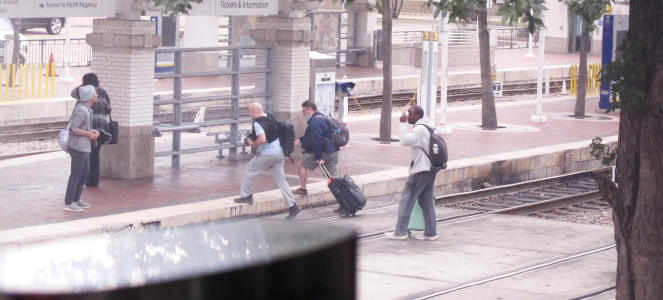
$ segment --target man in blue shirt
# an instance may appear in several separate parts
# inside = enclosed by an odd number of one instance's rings
[[[317,105],[311,101],[306,101],[301,104],[303,113],[308,119],[307,123],[308,125],[304,135],[299,139],[295,141],[295,146],[302,144],[303,153],[299,167],[300,188],[293,191],[295,194],[306,195],[307,174],[308,170],[313,170],[317,168],[322,164],[326,167],[332,177],[336,177],[339,154],[339,148],[334,145],[331,141],[331,127],[327,121],[327,117],[323,114],[317,111]]]
[[[279,141],[279,126],[274,117],[265,113],[261,104],[256,101],[248,105],[248,110],[250,117],[254,120],[252,125],[253,129],[251,134],[247,139],[246,143],[250,146],[257,147],[255,157],[251,159],[247,165],[241,181],[241,197],[233,200],[237,203],[253,204],[252,189],[252,183],[255,176],[265,170],[269,170],[281,191],[288,208],[289,214],[285,219],[293,219],[302,209],[295,203],[293,194],[286,180],[284,172],[284,154]]]

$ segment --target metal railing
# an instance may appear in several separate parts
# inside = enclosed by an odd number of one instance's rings
[[[477,31],[473,30],[449,30],[449,46],[460,45],[473,45],[478,44],[478,38]],[[397,31],[392,33],[392,44],[417,44],[423,42],[423,31]]]
[[[271,50],[269,46],[256,45],[252,46],[237,46],[194,48],[156,48],[156,54],[172,54],[174,58],[174,67],[171,72],[155,73],[155,79],[173,79],[172,99],[163,99],[155,97],[154,106],[172,105],[172,124],[160,124],[156,121],[153,127],[154,136],[161,136],[161,132],[172,132],[172,151],[156,152],[154,156],[171,156],[171,168],[180,168],[180,155],[199,152],[219,150],[221,156],[221,149],[229,149],[229,160],[236,160],[238,144],[240,137],[239,124],[251,122],[246,118],[240,118],[240,104],[242,99],[253,101],[260,98],[264,99],[264,107],[266,112],[271,112]],[[221,145],[182,149],[181,144],[181,132],[200,132],[201,127],[219,126],[228,124],[230,128],[228,145]],[[198,77],[222,77],[230,76],[230,83],[229,92],[200,95],[184,96],[182,86],[185,78]],[[198,122],[194,121],[187,123],[183,121],[182,114],[183,105],[193,103],[209,103],[229,107],[230,116],[222,116],[215,120]],[[219,62],[213,71],[192,71],[184,72],[183,55],[189,54],[196,55],[203,55],[214,51],[219,58]],[[264,79],[264,89],[254,88],[253,93],[240,93],[240,75],[257,77],[256,81]],[[254,59],[241,54],[245,52],[256,52]],[[186,68],[200,70],[195,66],[187,66]]]
[[[45,64],[49,62],[52,53],[55,65],[56,66],[60,67],[65,65],[66,46],[64,39],[57,39],[53,40],[33,40],[23,41],[27,44],[26,63],[31,64],[36,64],[40,63]],[[78,39],[70,39],[69,66],[91,66],[91,61],[92,50],[83,37]]]
[[[497,48],[503,49],[507,49],[528,48],[529,37],[529,33],[527,28],[509,28],[507,29],[498,29]],[[538,32],[533,39],[533,47],[538,47]]]

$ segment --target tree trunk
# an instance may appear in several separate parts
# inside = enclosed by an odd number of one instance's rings
[[[392,7],[392,18],[397,20],[404,4],[405,0],[393,0]]]
[[[588,77],[587,65],[588,47],[590,40],[590,34],[586,30],[583,24],[580,49],[580,58],[578,72],[578,83],[576,101],[574,117],[579,118],[585,118],[585,105],[586,93]]]
[[[629,87],[645,94],[638,109],[622,109],[620,116],[619,141],[617,160],[617,177],[618,187],[599,179],[599,186],[603,195],[612,202],[615,225],[615,238],[617,242],[618,261],[617,272],[617,292],[616,299],[663,299],[663,229],[663,169],[663,153],[662,149],[663,131],[663,61],[659,58],[663,57],[663,1],[631,1],[630,6],[629,30],[626,39],[629,44],[638,46],[628,48],[633,59],[626,62],[633,67],[632,73],[623,75],[637,80]],[[624,96],[623,101],[634,101]]]
[[[497,122],[495,104],[492,88],[492,83],[490,53],[489,34],[487,22],[487,15],[485,4],[481,4],[481,8],[478,12],[479,40],[480,56],[481,80],[482,102],[482,128],[493,130],[497,128]]]
[[[382,39],[383,69],[383,98],[380,122],[380,141],[384,143],[391,143],[391,126],[392,120],[391,116],[392,112],[392,21],[391,0],[386,1],[383,1],[382,12],[382,31],[383,35]]]

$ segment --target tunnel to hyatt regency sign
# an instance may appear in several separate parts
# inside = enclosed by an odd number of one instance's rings
[[[0,17],[20,18],[39,17],[113,17],[117,14],[116,5],[117,0],[0,0]],[[278,0],[206,0],[201,3],[192,3],[193,8],[190,12],[190,15],[202,16],[206,15],[210,16],[214,15],[218,16],[249,15],[276,15],[278,12]]]

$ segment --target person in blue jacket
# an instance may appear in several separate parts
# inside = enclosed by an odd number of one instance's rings
[[[304,135],[295,141],[295,146],[300,145],[304,152],[299,164],[299,170],[300,188],[293,190],[293,194],[306,195],[308,192],[306,187],[307,181],[308,171],[316,169],[320,165],[324,165],[327,169],[332,177],[337,177],[339,153],[339,148],[333,145],[331,141],[331,126],[328,124],[327,117],[323,114],[317,111],[317,107],[315,103],[311,101],[306,101],[301,104],[303,114],[308,118],[308,125]]]

